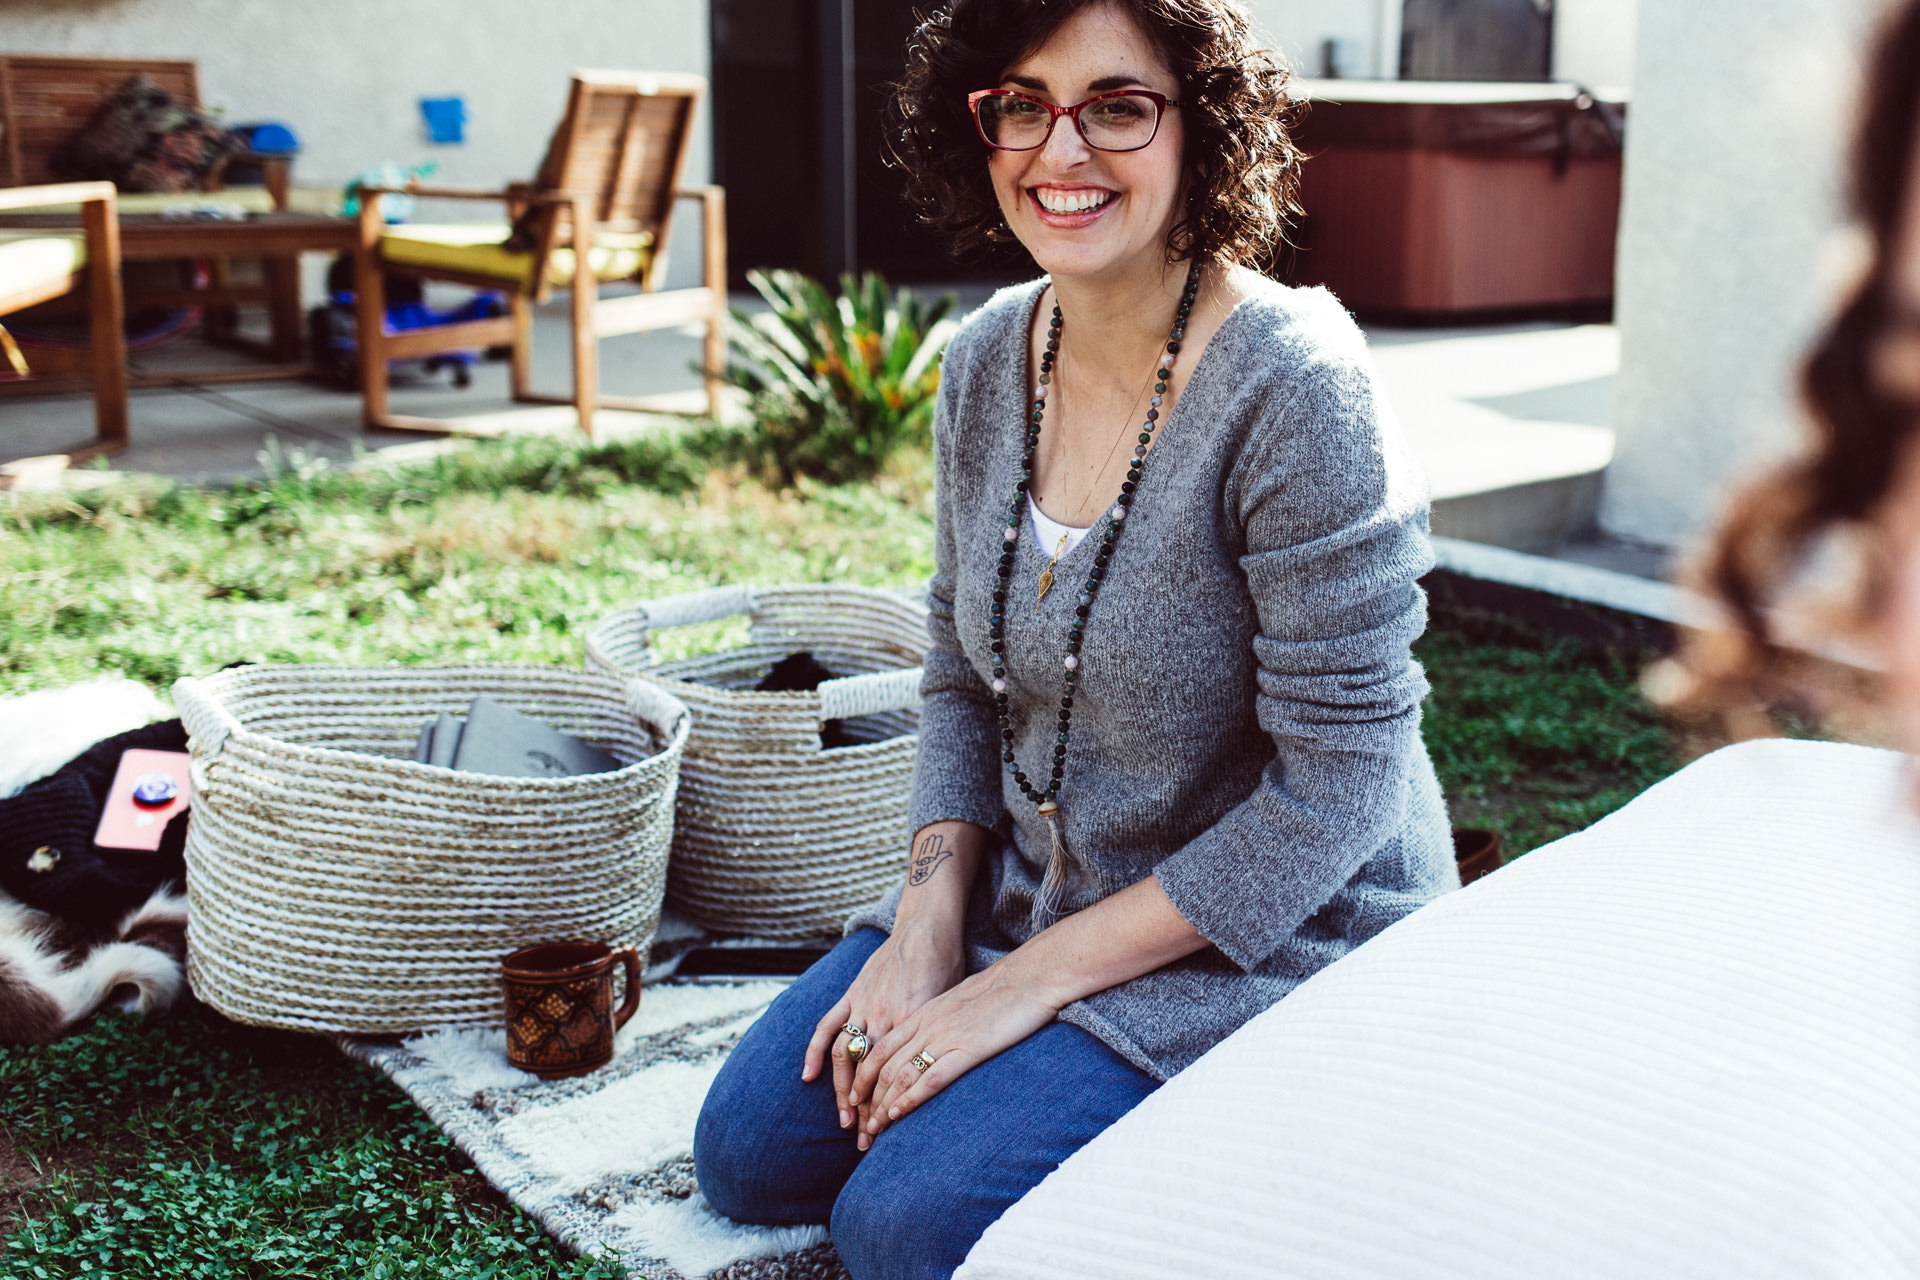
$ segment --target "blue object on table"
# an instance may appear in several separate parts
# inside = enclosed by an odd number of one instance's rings
[[[389,161],[354,176],[345,186],[342,207],[342,216],[356,217],[360,208],[359,189],[366,186],[394,189],[407,187],[411,178],[424,177],[434,171],[435,165],[423,165],[405,169],[395,162]],[[404,223],[411,214],[415,205],[414,197],[404,194],[388,194],[381,198],[380,210],[384,221],[390,224]]]
[[[300,149],[299,139],[291,127],[285,123],[273,121],[234,125],[230,131],[241,138],[249,151],[263,155],[289,155],[298,153]]]
[[[467,117],[463,97],[454,96],[443,98],[425,98],[420,100],[419,106],[427,127],[428,141],[437,144],[462,144],[464,140],[464,127]]]

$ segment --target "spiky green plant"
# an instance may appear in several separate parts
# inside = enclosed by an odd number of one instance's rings
[[[734,310],[728,380],[749,393],[753,422],[748,449],[785,485],[804,475],[835,484],[870,479],[901,444],[927,439],[944,349],[955,325],[944,318],[956,301],[951,294],[929,301],[904,288],[892,294],[879,273],[841,277],[842,294],[834,299],[820,283],[791,270],[754,270],[747,277],[772,309],[756,316]]]

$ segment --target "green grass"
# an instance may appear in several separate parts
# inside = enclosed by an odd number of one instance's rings
[[[1514,624],[1491,625],[1476,615],[1436,611],[1433,625],[1416,647],[1434,689],[1427,702],[1424,734],[1456,825],[1490,827],[1501,832],[1510,858],[1591,824],[1677,768],[1681,761],[1671,732],[1637,689],[1638,668],[1652,655],[1609,651],[1535,633]]]
[[[21,692],[115,670],[165,689],[172,678],[238,661],[446,662],[477,659],[578,663],[583,628],[633,600],[727,582],[848,581],[888,587],[917,586],[930,570],[931,474],[925,456],[900,458],[872,485],[772,493],[731,468],[708,469],[688,447],[655,442],[584,449],[547,442],[482,445],[403,472],[341,473],[282,456],[269,483],[216,492],[134,484],[0,508],[0,692]],[[195,1005],[144,1025],[109,1017],[54,1047],[0,1049],[0,1274],[11,1276],[588,1277],[603,1270],[562,1256],[527,1217],[501,1200],[396,1088],[313,1038],[245,1029]],[[1424,728],[1457,822],[1497,827],[1519,853],[1601,817],[1680,763],[1668,734],[1635,690],[1635,659],[1609,656],[1482,617],[1439,611],[1417,650],[1434,684]]]
[[[838,581],[904,586],[930,573],[930,464],[909,457],[871,486],[802,489],[783,498],[727,472],[706,475],[681,452],[656,443],[582,450],[538,440],[466,451],[399,474],[341,474],[293,460],[271,483],[216,493],[138,484],[0,510],[0,692],[16,692],[114,670],[164,689],[180,674],[203,673],[235,661],[382,663],[512,660],[578,664],[585,627],[636,600],[724,582]]]
[[[312,1037],[242,1028],[192,1002],[169,1017],[144,1024],[109,1016],[60,1044],[0,1051],[0,1087],[7,1101],[0,1132],[0,1215],[7,1223],[0,1269],[15,1277],[305,1277],[365,1280],[376,1277],[600,1278],[621,1274],[603,1263],[566,1258],[532,1220],[496,1195],[441,1133],[389,1083]]]

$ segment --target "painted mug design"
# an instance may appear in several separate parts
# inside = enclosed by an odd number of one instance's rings
[[[641,997],[641,966],[637,951],[631,948],[616,951],[603,943],[563,942],[537,945],[514,952],[503,963],[508,1040],[507,1056],[511,1065],[547,1080],[584,1074],[605,1065],[613,1056],[615,1033],[636,1013]],[[617,1010],[613,1003],[615,967],[624,969],[624,994]]]

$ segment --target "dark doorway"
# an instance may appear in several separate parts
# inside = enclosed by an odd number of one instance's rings
[[[1544,81],[1551,79],[1553,0],[1404,0],[1400,75],[1405,80]]]
[[[957,269],[942,244],[916,222],[902,198],[903,184],[900,173],[886,164],[884,129],[888,86],[903,73],[904,49],[916,25],[915,6],[898,0],[854,0],[856,203],[859,222],[858,248],[861,268],[879,271],[893,281],[954,279]]]
[[[743,287],[747,268],[781,266],[819,274],[821,190],[818,159],[820,152],[815,6],[807,0],[714,0],[711,11],[713,166],[716,181],[726,188],[729,266],[733,287]]]
[[[843,67],[853,76],[846,96],[851,108],[853,267],[880,271],[892,282],[1006,281],[1022,274],[1017,266],[955,263],[936,239],[917,224],[901,198],[902,176],[885,162],[884,115],[887,87],[903,70],[905,45],[915,26],[914,6],[898,0],[712,0],[714,176],[727,189],[730,275],[739,288],[749,267],[785,267],[822,277],[840,269],[845,255],[844,219],[838,212],[844,188],[826,95],[840,88],[828,81]],[[822,43],[824,31],[830,40],[852,37],[844,58]],[[850,21],[840,22],[843,5],[851,5]]]

